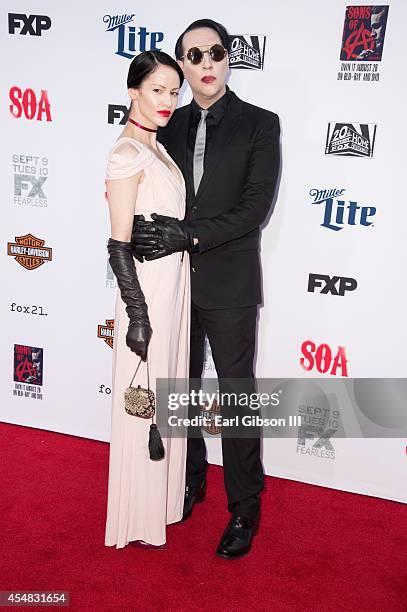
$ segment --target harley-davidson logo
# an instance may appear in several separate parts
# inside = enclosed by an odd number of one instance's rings
[[[45,261],[52,261],[52,248],[44,247],[45,241],[30,234],[22,236],[15,236],[15,243],[9,242],[7,244],[7,254],[15,258],[16,261],[27,270],[33,270],[43,265]]]
[[[110,348],[113,348],[114,328],[114,319],[106,319],[106,325],[98,325],[97,337],[103,339]]]
[[[220,413],[220,406],[215,399],[212,404],[209,408],[209,403],[205,402],[201,407],[201,411],[200,415],[202,420],[202,429],[211,435],[218,435],[221,431],[221,425],[219,424],[221,416]]]

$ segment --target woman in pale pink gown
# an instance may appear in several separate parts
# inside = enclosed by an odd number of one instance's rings
[[[163,436],[164,458],[154,461],[150,459],[148,446],[150,421],[125,413],[124,392],[129,385],[141,356],[148,359],[150,374],[150,387],[154,392],[157,378],[188,379],[189,347],[190,273],[188,254],[174,253],[170,256],[150,261],[135,261],[131,253],[131,233],[135,214],[150,220],[153,212],[183,220],[185,212],[185,186],[181,172],[162,146],[156,140],[156,128],[166,126],[176,106],[179,89],[183,80],[182,71],[171,57],[162,52],[144,52],[131,62],[127,83],[132,101],[128,122],[109,154],[106,181],[111,223],[111,237],[108,244],[111,264],[119,285],[116,307],[114,333],[112,415],[107,516],[105,545],[121,548],[132,542],[162,547],[166,541],[166,525],[182,519],[185,485],[186,439],[178,437]],[[147,387],[146,361],[142,361],[133,385]]]

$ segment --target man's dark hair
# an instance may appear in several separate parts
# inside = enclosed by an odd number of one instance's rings
[[[384,12],[386,17],[388,14],[388,6],[385,6],[376,5],[372,6],[371,14],[379,14],[382,12]]]
[[[217,22],[210,19],[202,19],[195,21],[189,25],[179,37],[176,43],[175,48],[175,55],[176,59],[180,60],[184,54],[183,47],[183,38],[186,33],[199,28],[209,28],[213,30],[218,34],[225,49],[229,50],[229,38],[228,33],[225,27],[221,24]]]

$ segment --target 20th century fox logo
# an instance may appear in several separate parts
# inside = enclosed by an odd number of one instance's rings
[[[338,155],[362,157],[373,157],[374,146],[377,126],[373,124],[347,123],[329,122],[328,127],[325,149],[325,154],[329,155],[331,154]]]
[[[262,70],[264,65],[264,60],[266,40],[266,36],[250,35],[229,35],[229,64],[231,69],[249,69]]]

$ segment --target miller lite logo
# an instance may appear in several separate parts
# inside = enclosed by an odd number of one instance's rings
[[[346,190],[337,188],[327,189],[319,189],[315,188],[310,190],[309,194],[313,199],[312,204],[321,206],[324,210],[323,219],[321,226],[334,231],[338,231],[343,230],[345,225],[368,227],[374,225],[372,219],[376,213],[376,208],[372,206],[361,206],[355,201],[342,199],[342,196]]]
[[[117,39],[117,49],[114,53],[131,60],[136,55],[145,51],[152,50],[160,51],[162,48],[157,45],[164,40],[164,33],[159,31],[151,32],[144,26],[137,27],[129,24],[134,20],[135,14],[125,14],[113,15],[105,14],[102,21],[106,24],[106,32],[112,32],[116,33]]]
[[[52,261],[52,249],[49,247],[45,247],[45,241],[30,234],[22,236],[15,236],[15,242],[7,242],[7,254],[12,257],[23,267],[28,270],[33,270],[41,266],[47,261]]]
[[[98,324],[97,337],[103,339],[108,346],[113,349],[114,329],[114,319],[106,319],[104,324]]]

